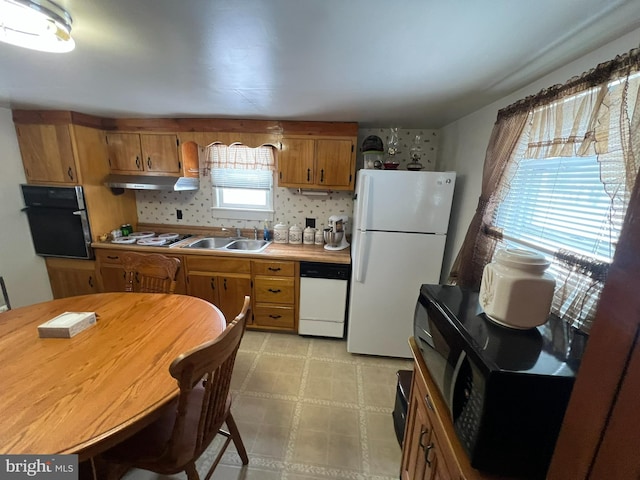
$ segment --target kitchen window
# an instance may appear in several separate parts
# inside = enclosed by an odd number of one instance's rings
[[[551,87],[500,110],[487,148],[482,179],[482,191],[477,210],[451,272],[449,282],[468,287],[480,287],[484,265],[490,262],[498,249],[508,246],[532,249],[544,254],[551,262],[549,272],[556,278],[556,288],[551,311],[569,324],[586,332],[590,330],[602,289],[612,262],[640,165],[640,140],[637,134],[640,128],[640,48],[602,64],[565,84]]]
[[[254,148],[239,144],[233,144],[229,146],[220,144],[212,144],[207,147],[207,165],[209,169],[212,188],[212,208],[213,216],[217,218],[248,220],[273,220],[274,209],[273,204],[273,179],[275,164],[272,146],[262,146]]]

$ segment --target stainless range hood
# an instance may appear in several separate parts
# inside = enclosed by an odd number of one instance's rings
[[[193,177],[152,176],[142,175],[127,175],[109,174],[104,183],[107,187],[116,188],[142,190],[156,190],[183,191],[198,190],[199,186],[199,177]]]

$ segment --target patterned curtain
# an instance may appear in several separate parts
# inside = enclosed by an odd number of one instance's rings
[[[496,248],[503,245],[502,233],[492,225],[494,216],[521,158],[537,158],[596,156],[600,165],[600,178],[611,201],[613,230],[622,229],[627,206],[634,186],[640,164],[640,49],[634,49],[627,54],[602,64],[565,84],[551,87],[501,110],[489,143],[484,166],[482,192],[476,212],[450,275],[448,282],[479,289],[484,266],[491,261]],[[574,326],[585,331],[589,330],[606,276],[608,265],[594,259],[559,250],[554,257],[561,271],[560,278],[556,278],[557,285],[552,311]]]
[[[204,148],[204,175],[209,174],[213,168],[239,169],[242,170],[275,170],[275,158],[273,150],[274,145],[264,145],[254,148],[238,143],[234,143],[230,145],[225,145],[221,143],[213,143]]]

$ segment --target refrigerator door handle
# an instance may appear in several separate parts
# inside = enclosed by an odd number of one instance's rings
[[[371,194],[371,176],[365,175],[362,179],[363,181],[361,195],[359,195],[360,199],[360,204],[359,221],[356,227],[357,228],[364,232],[369,228],[369,205]]]
[[[364,267],[365,263],[364,259],[365,255],[365,245],[367,241],[367,232],[363,230],[359,232],[358,241],[358,245],[355,246],[356,255],[355,264],[356,269],[355,274],[355,278],[356,282],[362,283],[364,276]]]

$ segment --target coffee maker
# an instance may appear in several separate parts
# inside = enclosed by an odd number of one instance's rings
[[[325,229],[324,235],[325,239],[325,243],[324,248],[328,250],[341,250],[350,246],[346,239],[346,225],[348,222],[348,216],[344,215],[333,215],[329,217],[328,222],[329,227]]]

